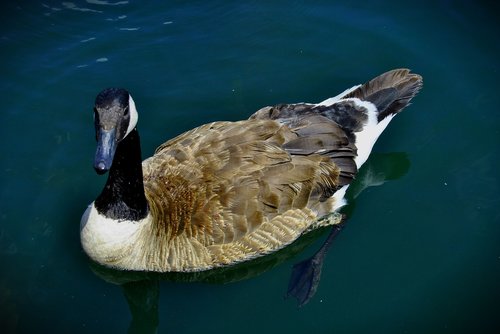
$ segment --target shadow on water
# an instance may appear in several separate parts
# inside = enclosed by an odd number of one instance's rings
[[[405,153],[373,154],[363,166],[357,178],[350,187],[347,193],[348,205],[342,209],[345,220],[339,225],[320,229],[310,232],[282,250],[264,257],[226,268],[219,268],[207,271],[191,273],[165,273],[122,271],[111,269],[90,261],[90,268],[99,277],[107,282],[121,286],[132,316],[129,333],[156,333],[159,323],[158,307],[160,292],[159,281],[179,282],[198,282],[216,284],[225,284],[248,279],[261,274],[297,255],[324,234],[326,228],[331,230],[320,248],[309,258],[293,265],[288,285],[286,296],[295,298],[299,307],[308,303],[314,296],[320,281],[322,265],[335,237],[345,224],[348,217],[354,212],[356,199],[365,189],[374,186],[378,186],[388,181],[397,179],[406,174],[410,167],[410,163]]]
[[[410,163],[405,153],[390,153],[388,154],[375,154],[363,165],[357,178],[351,185],[346,195],[348,205],[343,208],[344,219],[341,224],[329,227],[330,231],[322,246],[318,249],[314,255],[298,263],[294,264],[290,278],[286,296],[296,298],[299,307],[308,303],[315,294],[319,284],[323,262],[327,253],[330,248],[335,237],[343,227],[354,210],[356,198],[367,188],[381,185],[388,181],[397,179],[406,174],[410,167]]]

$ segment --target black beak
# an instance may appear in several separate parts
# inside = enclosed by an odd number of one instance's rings
[[[94,164],[94,168],[98,174],[102,175],[108,171],[111,167],[116,149],[117,145],[116,136],[116,129],[106,130],[101,128],[98,133],[97,140],[97,148],[95,156]]]

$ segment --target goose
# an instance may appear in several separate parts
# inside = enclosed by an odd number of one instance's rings
[[[320,227],[340,224],[344,217],[338,210],[346,204],[345,193],[360,168],[367,159],[377,139],[396,114],[406,107],[422,86],[422,77],[405,69],[395,69],[382,74],[365,83],[348,89],[338,95],[316,104],[308,103],[282,104],[261,108],[247,119],[233,122],[219,121],[199,126],[161,144],[152,156],[142,161],[139,133],[137,129],[138,111],[130,93],[122,88],[106,88],[97,95],[94,108],[94,117],[97,145],[93,167],[98,174],[109,173],[104,189],[85,211],[80,221],[80,236],[83,251],[98,264],[120,270],[163,272],[196,272],[236,264],[272,253],[290,244],[307,232]]]

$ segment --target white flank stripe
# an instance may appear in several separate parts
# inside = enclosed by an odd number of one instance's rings
[[[335,199],[335,205],[333,209],[333,211],[336,211],[343,206],[347,204],[347,202],[344,197],[345,197],[346,192],[349,185],[344,185],[343,187],[336,191],[333,195],[333,196]]]

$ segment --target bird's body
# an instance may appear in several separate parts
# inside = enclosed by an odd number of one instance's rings
[[[162,144],[151,157],[141,163],[139,137],[136,129],[137,115],[133,101],[125,90],[105,90],[96,99],[96,124],[98,143],[95,165],[97,172],[111,171],[103,193],[89,207],[82,218],[81,227],[82,245],[89,256],[99,263],[119,269],[166,272],[173,271],[184,272],[199,271],[237,263],[277,251],[295,240],[308,230],[341,222],[341,215],[336,212],[343,204],[345,191],[360,167],[366,160],[377,138],[395,114],[405,107],[421,86],[421,77],[403,69],[388,72],[363,85],[357,86],[319,104],[286,104],[263,108],[246,120],[235,122],[216,122],[200,126]],[[123,121],[117,116],[123,110]]]

